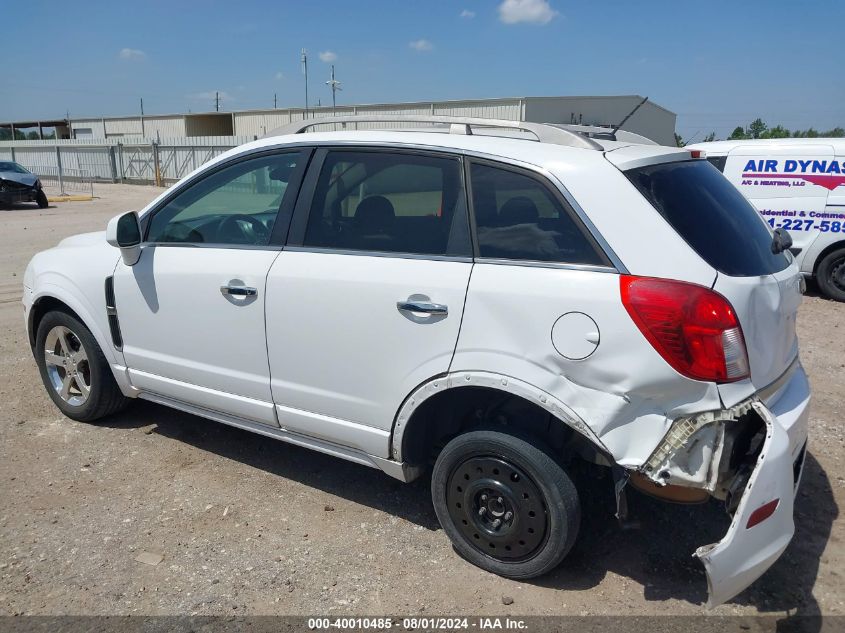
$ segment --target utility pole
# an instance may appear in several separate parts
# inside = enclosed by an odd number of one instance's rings
[[[302,71],[305,77],[305,107],[304,118],[308,118],[308,108],[309,104],[308,97],[308,81],[307,58],[307,51],[304,47],[301,50],[301,55]]]
[[[341,86],[341,82],[335,79],[335,67],[332,63],[331,70],[331,79],[325,83],[330,86],[332,92],[332,96],[333,114],[335,114],[336,104],[336,90],[342,90]]]
[[[274,109],[277,109],[277,95],[278,94],[274,93]]]
[[[215,111],[218,111],[219,113],[219,91],[216,91],[215,94]]]
[[[141,96],[140,101],[140,114],[141,136],[145,136],[144,115],[144,110],[143,99]]]

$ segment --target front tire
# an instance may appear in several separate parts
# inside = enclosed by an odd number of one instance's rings
[[[35,357],[42,379],[50,397],[63,414],[77,421],[90,422],[119,411],[131,401],[123,396],[112,375],[108,362],[96,340],[87,327],[74,317],[62,311],[51,311],[44,316],[39,324],[36,336]]]
[[[542,443],[491,430],[481,430],[463,434],[451,440],[436,459],[432,479],[432,495],[435,511],[443,528],[460,554],[478,567],[507,578],[526,579],[542,575],[555,568],[571,549],[577,536],[580,520],[580,504],[576,488],[566,473]]]
[[[39,190],[36,196],[36,202],[39,208],[41,209],[48,208],[49,204],[47,197],[43,190]]]
[[[839,248],[826,255],[820,262],[816,272],[817,283],[823,294],[829,298],[841,302],[845,302],[845,248]]]

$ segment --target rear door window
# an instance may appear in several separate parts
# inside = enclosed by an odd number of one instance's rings
[[[458,158],[422,154],[376,151],[338,151],[327,153],[318,178],[304,239],[303,246],[379,252],[392,252],[425,255],[444,255],[467,256],[471,254],[461,163]]]
[[[485,164],[473,163],[471,169],[473,208],[480,257],[592,265],[607,265],[608,263],[588,237],[580,223],[551,191],[537,179],[526,174]]]
[[[629,180],[686,242],[707,262],[718,271],[731,276],[756,276],[775,273],[787,267],[790,260],[784,253],[776,254],[771,252],[772,234],[754,208],[716,168],[704,159],[644,166],[625,172]]]

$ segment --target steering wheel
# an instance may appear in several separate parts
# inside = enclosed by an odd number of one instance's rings
[[[269,235],[269,231],[265,225],[259,220],[252,216],[244,214],[233,214],[225,217],[219,224],[217,228],[217,239],[222,243],[251,244],[257,245],[265,242]]]

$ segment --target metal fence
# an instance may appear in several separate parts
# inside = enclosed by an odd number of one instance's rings
[[[25,166],[43,180],[50,179],[66,190],[84,182],[122,182],[137,184],[155,184],[161,186],[174,183],[206,162],[243,143],[253,140],[253,137],[212,137],[154,140],[139,138],[100,139],[96,142],[75,140],[67,141],[26,141],[0,142],[0,159],[13,160]]]
[[[23,165],[37,175],[48,195],[87,195],[93,197],[94,193],[94,180],[89,171],[82,169],[47,167],[36,167],[29,165]]]

